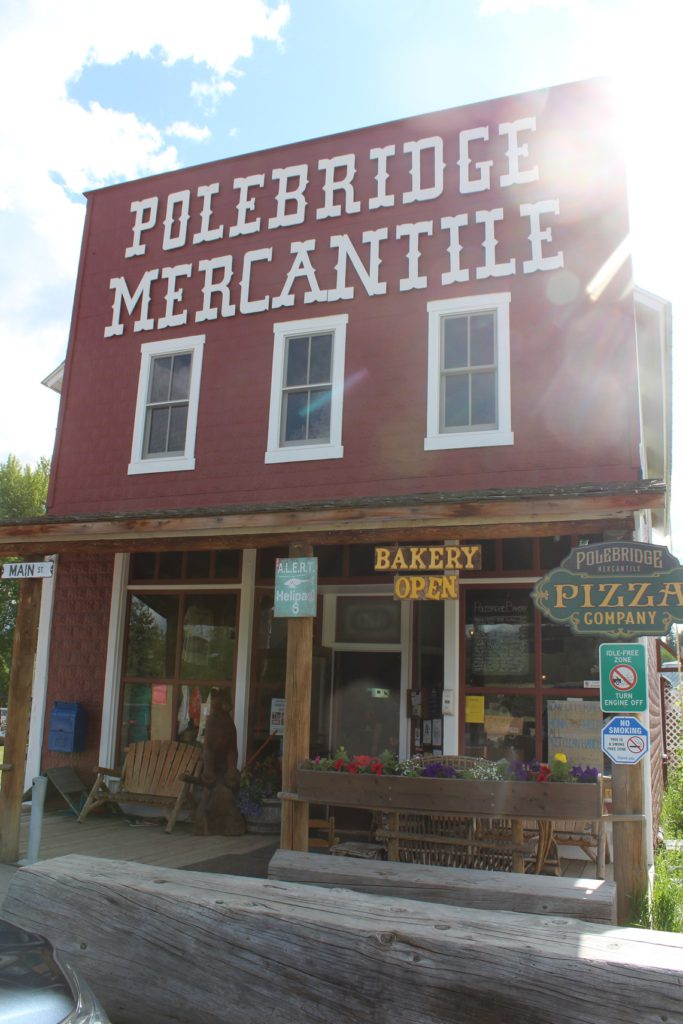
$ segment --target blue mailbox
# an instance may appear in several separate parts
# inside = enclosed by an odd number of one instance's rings
[[[76,753],[85,750],[86,713],[81,704],[74,702],[55,701],[51,712],[49,725],[48,746],[48,751]]]

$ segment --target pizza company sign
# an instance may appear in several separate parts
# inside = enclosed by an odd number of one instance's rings
[[[384,547],[375,548],[375,570],[398,573],[394,578],[394,597],[401,600],[437,600],[458,599],[458,574],[460,570],[473,570],[481,568],[481,545],[449,545],[444,546],[410,546],[390,548]],[[442,570],[445,575],[431,575],[436,570]],[[416,575],[404,575],[407,571]]]
[[[683,621],[683,568],[675,557],[664,547],[634,542],[620,542],[585,546],[574,549],[561,565],[539,580],[532,592],[532,598],[539,611],[553,621],[568,625],[576,634],[599,634],[617,637],[658,636],[667,633],[673,623]]]

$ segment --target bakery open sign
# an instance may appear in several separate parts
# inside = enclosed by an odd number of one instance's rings
[[[400,600],[453,600],[458,598],[458,574],[460,570],[473,570],[481,568],[481,545],[452,545],[436,546],[413,546],[375,547],[375,571],[395,572],[393,597]],[[436,575],[435,570],[440,570],[444,575]]]

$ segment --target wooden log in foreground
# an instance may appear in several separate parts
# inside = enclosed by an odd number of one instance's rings
[[[394,897],[493,911],[511,911],[528,914],[554,915],[616,925],[616,887],[613,882],[590,879],[577,879],[525,874],[400,863],[278,850],[271,859],[268,869],[268,878],[276,880],[350,889],[379,896]]]
[[[457,908],[276,881],[182,871],[73,855],[39,863],[15,872],[2,911],[13,922],[46,934],[93,985],[116,1024],[285,1024],[300,1020],[312,1024],[553,1024],[680,1024],[683,1020],[683,936],[592,924],[561,918]]]

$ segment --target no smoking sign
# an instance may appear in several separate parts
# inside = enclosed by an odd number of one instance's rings
[[[637,764],[649,749],[649,734],[647,728],[635,718],[615,716],[604,724],[601,734],[601,748],[614,764]]]
[[[633,644],[600,644],[600,653],[601,711],[606,712],[641,712],[647,710],[647,688],[645,648],[641,643]]]

